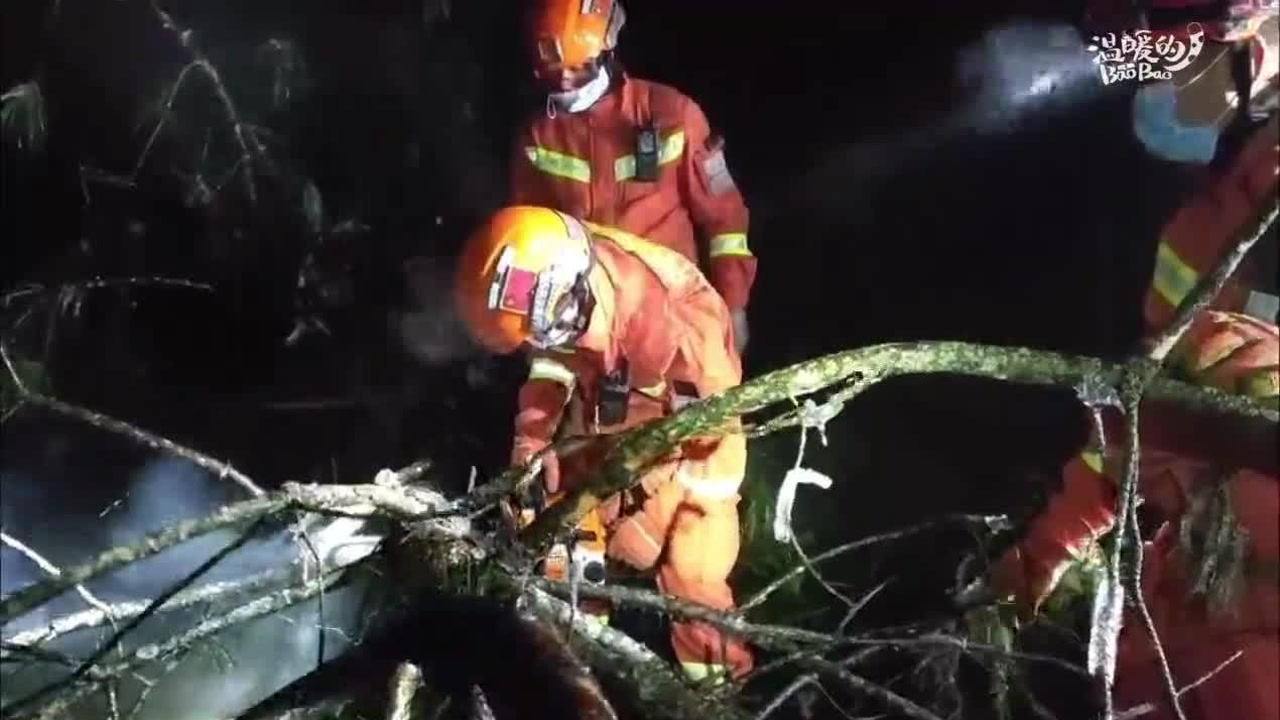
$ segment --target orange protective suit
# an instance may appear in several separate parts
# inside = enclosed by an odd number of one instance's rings
[[[521,389],[515,427],[514,458],[519,464],[549,444],[562,419],[570,435],[609,435],[671,412],[684,397],[703,397],[740,384],[742,372],[726,304],[694,265],[675,252],[616,229],[591,224],[599,273],[593,273],[591,289],[597,301],[586,332],[572,351],[544,351],[534,354],[530,381]],[[737,559],[739,547],[738,491],[746,468],[746,438],[740,431],[716,439],[691,441],[643,475],[640,497],[612,498],[600,510],[610,529],[607,555],[643,571],[657,566],[657,583],[661,592],[724,610],[735,606],[727,579]],[[702,623],[675,622],[670,635],[676,655],[686,673],[695,678],[727,672],[738,678],[751,669],[753,657],[745,644]],[[600,462],[606,443],[559,459],[549,456],[543,462],[549,491],[569,489]],[[626,368],[621,383],[628,398],[626,418],[603,425],[598,414],[602,377]]]
[[[1280,478],[1277,474],[1274,438],[1216,435],[1193,448],[1187,441],[1196,426],[1146,405],[1140,436],[1143,440],[1139,493],[1165,523],[1144,550],[1142,591],[1179,688],[1208,675],[1238,652],[1242,655],[1179,699],[1188,720],[1277,720],[1280,715],[1276,680],[1280,675],[1280,549]],[[1110,454],[1106,463],[1097,452],[1087,452],[1066,465],[1063,488],[1031,524],[1025,538],[1000,561],[993,581],[999,593],[1015,595],[1023,619],[1032,616],[1071,557],[1113,527],[1119,454]],[[1273,400],[1280,356],[1276,326],[1235,314],[1212,311],[1201,316],[1185,347],[1203,358],[1219,355],[1223,347],[1235,347],[1237,352],[1211,372],[1231,383],[1243,376],[1268,375]],[[1129,612],[1120,636],[1114,693],[1118,710],[1153,702],[1157,707],[1156,720],[1176,718],[1167,702],[1163,676],[1153,646],[1140,618]],[[1219,534],[1224,527],[1243,534],[1239,570],[1243,580],[1235,594],[1218,605],[1210,600],[1213,590],[1196,585],[1208,576],[1204,536]],[[1108,411],[1107,434],[1114,452],[1123,441],[1121,417]]]
[[[1252,135],[1230,167],[1209,182],[1206,188],[1176,213],[1166,226],[1158,248],[1152,281],[1144,302],[1144,319],[1148,336],[1153,336],[1171,321],[1177,306],[1202,276],[1211,270],[1221,253],[1251,219],[1257,208],[1276,191],[1276,179],[1280,161],[1280,117],[1274,116]],[[1251,267],[1247,257],[1245,267],[1230,281],[1211,306],[1216,309],[1243,312],[1259,297],[1250,289],[1266,279],[1265,274],[1275,270]]]
[[[1180,698],[1188,720],[1280,720],[1280,590],[1280,535],[1280,486],[1274,433],[1252,434],[1221,419],[1206,419],[1187,410],[1146,403],[1141,418],[1140,495],[1165,523],[1145,550],[1142,590],[1178,685],[1192,685],[1238,652],[1242,655]],[[1280,144],[1275,117],[1251,137],[1229,169],[1218,175],[1165,228],[1144,310],[1147,339],[1152,339],[1171,322],[1176,307],[1252,219],[1258,207],[1275,193]],[[999,595],[1016,597],[1021,617],[1028,619],[1054,587],[1070,556],[1112,528],[1118,469],[1091,450],[1066,464],[1063,488],[1031,524],[1027,536],[998,563],[991,582]],[[1193,382],[1252,397],[1276,407],[1280,349],[1274,315],[1265,320],[1249,317],[1264,296],[1251,290],[1247,270],[1196,321],[1170,357],[1170,371]],[[1121,635],[1115,689],[1119,709],[1149,702],[1159,707],[1152,720],[1171,720],[1175,717],[1165,698],[1164,682],[1153,647],[1139,618],[1128,615]],[[1209,529],[1244,532],[1238,565],[1244,579],[1235,596],[1214,603],[1204,583],[1213,573],[1201,550]],[[1118,413],[1104,412],[1104,431],[1113,452],[1122,441],[1124,429]]]
[[[591,107],[581,112],[539,113],[522,131],[512,152],[510,204],[549,206],[584,220],[616,227],[675,250],[699,265],[707,261],[708,277],[732,310],[746,307],[757,267],[747,243],[749,212],[725,164],[722,139],[712,135],[708,122],[697,103],[672,87],[619,74],[612,88]],[[635,176],[638,132],[650,126],[656,130],[657,173],[655,181],[641,181]]]

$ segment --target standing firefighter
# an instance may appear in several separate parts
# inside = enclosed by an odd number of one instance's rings
[[[587,223],[550,208],[518,206],[502,209],[468,239],[458,266],[455,285],[460,313],[475,339],[493,352],[506,354],[528,345],[561,358],[550,372],[558,373],[557,393],[529,383],[521,390],[514,443],[527,456],[547,448],[563,415],[570,434],[601,437],[670,413],[684,403],[740,384],[741,365],[726,304],[693,263],[674,251],[617,230]],[[725,610],[735,606],[727,580],[739,551],[738,491],[746,466],[746,440],[736,419],[725,436],[688,440],[645,474],[636,489],[610,499],[599,510],[608,531],[607,555],[642,571],[657,567],[657,584],[664,593]],[[693,678],[743,676],[754,662],[747,646],[703,623],[675,622],[670,637],[683,670]],[[552,495],[570,488],[603,460],[603,442],[561,458],[545,454],[543,482]]]
[[[1179,697],[1188,720],[1279,720],[1280,658],[1280,490],[1274,433],[1259,437],[1219,420],[1146,402],[1141,419],[1140,496],[1163,523],[1144,553],[1142,590],[1178,688],[1192,687]],[[1141,88],[1134,104],[1134,131],[1150,153],[1167,160],[1202,165],[1204,186],[1165,226],[1144,308],[1144,344],[1149,345],[1170,323],[1179,304],[1275,197],[1280,151],[1275,113],[1259,119],[1247,100],[1275,98],[1276,11],[1260,12],[1257,3],[1237,3],[1232,13],[1182,0],[1175,9],[1152,7],[1149,19],[1154,32],[1199,20],[1184,37],[1205,33],[1202,58],[1171,81]],[[1034,616],[1071,560],[1113,527],[1124,430],[1119,413],[1107,410],[1103,442],[1095,435],[1090,448],[1065,466],[1063,488],[1031,524],[1026,537],[998,562],[990,580],[998,595],[1015,600],[1023,620]],[[1201,314],[1168,359],[1171,372],[1186,381],[1253,398],[1276,409],[1280,350],[1276,322],[1274,227],[1246,259],[1246,266],[1209,309]],[[1160,662],[1141,620],[1126,615],[1117,664],[1115,693],[1120,708],[1151,702],[1159,709],[1149,719],[1173,720]],[[1227,100],[1229,89],[1244,100],[1233,113]]]
[[[672,87],[627,76],[613,53],[626,15],[617,0],[534,0],[529,18],[528,36],[535,78],[547,94],[545,107],[540,106],[518,137],[512,156],[510,204],[548,206],[591,222],[616,227],[675,250],[704,268],[730,309],[740,352],[747,341],[746,308],[757,265],[747,245],[749,213],[726,165],[722,139],[713,134],[699,104]]]

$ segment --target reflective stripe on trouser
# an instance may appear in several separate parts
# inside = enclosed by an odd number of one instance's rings
[[[590,165],[586,160],[546,148],[535,146],[526,146],[525,151],[526,155],[532,164],[542,172],[555,176],[584,183],[590,182],[591,176]]]
[[[669,164],[677,160],[683,155],[685,147],[685,135],[683,131],[677,131],[665,138],[658,150],[658,165],[661,166]],[[627,154],[616,159],[614,165],[615,181],[620,182],[629,180],[635,177],[636,160],[634,154]]]
[[[748,243],[746,233],[723,233],[711,237],[709,243],[709,256],[713,258],[724,256],[752,256]]]

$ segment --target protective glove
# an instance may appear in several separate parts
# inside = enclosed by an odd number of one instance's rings
[[[745,308],[731,309],[731,318],[736,349],[739,354],[744,352],[749,339],[749,326]]]
[[[549,446],[550,442],[531,438],[517,438],[513,444],[511,460],[512,466],[521,466],[526,464],[538,453]],[[560,488],[560,468],[558,455],[552,450],[543,455],[541,475],[542,485],[548,495],[557,493]]]

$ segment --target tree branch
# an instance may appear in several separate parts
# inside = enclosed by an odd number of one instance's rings
[[[173,35],[184,50],[189,54],[191,61],[183,70],[178,81],[192,68],[197,69],[206,77],[231,129],[232,137],[240,152],[240,167],[245,186],[246,195],[251,205],[257,205],[257,192],[253,172],[257,162],[269,162],[266,151],[254,130],[243,121],[238,110],[217,69],[196,44],[193,31],[189,28],[185,29],[179,27],[170,14],[160,7],[158,0],[150,0],[151,8],[163,27]]]
[[[872,696],[894,709],[918,720],[942,720],[938,716],[917,704],[886,688],[871,682],[849,671],[837,664],[817,657],[808,657],[800,660],[800,664],[818,673],[830,676],[838,680],[858,693]]]
[[[0,530],[0,541],[22,554],[34,563],[47,574],[55,578],[62,576],[62,571],[41,555],[23,543],[5,533]],[[92,608],[91,612],[97,612],[105,616],[107,620],[112,619],[111,610],[105,603],[90,592],[82,584],[75,584],[74,589],[85,601]]]
[[[846,402],[876,384],[892,377],[925,373],[955,373],[1019,383],[1052,386],[1075,386],[1087,378],[1099,378],[1114,385],[1124,374],[1126,368],[1095,359],[1022,348],[994,347],[958,342],[940,341],[886,344],[850,350],[800,363],[762,376],[692,404],[673,415],[643,424],[617,437],[617,444],[600,470],[543,512],[520,535],[528,546],[544,550],[564,528],[573,526],[584,514],[609,497],[635,484],[644,468],[691,437],[719,432],[728,419],[856,378],[833,394],[829,402]],[[1180,403],[1210,413],[1238,416],[1257,423],[1275,423],[1280,414],[1251,400],[1166,379],[1154,379],[1149,386],[1150,398]]]
[[[46,625],[16,634],[7,641],[15,646],[35,646],[52,641],[71,633],[103,626],[113,616],[116,620],[127,621],[141,614],[153,601],[144,599],[107,605],[105,609],[95,608],[56,618]],[[268,570],[240,580],[211,583],[180,592],[159,606],[158,612],[179,611],[203,603],[216,601],[235,595],[259,591],[264,588],[294,580],[295,570]]]
[[[1140,403],[1154,388],[1157,373],[1199,314],[1218,296],[1249,251],[1274,223],[1277,213],[1277,199],[1273,192],[1253,223],[1219,259],[1212,271],[1202,278],[1177,308],[1174,319],[1151,345],[1146,357],[1139,356],[1128,363],[1118,385],[1120,399],[1126,418],[1123,471],[1115,508],[1112,546],[1108,555],[1108,580],[1103,598],[1096,600],[1094,621],[1089,645],[1090,669],[1103,691],[1103,716],[1109,720],[1114,716],[1112,692],[1119,634],[1123,623],[1124,599],[1126,589],[1135,600],[1160,662],[1167,695],[1174,713],[1181,720],[1186,720],[1179,699],[1179,693],[1163,647],[1146,606],[1141,585],[1141,539],[1137,525],[1136,503],[1139,493],[1139,472],[1141,457],[1139,430]],[[1132,565],[1126,573],[1123,567],[1125,545],[1130,538],[1134,543]]]
[[[144,446],[185,459],[215,474],[221,479],[231,480],[254,496],[262,496],[265,492],[248,477],[230,465],[216,460],[204,454],[181,445],[161,436],[112,417],[49,397],[28,388],[14,366],[4,343],[0,340],[0,355],[21,400],[53,412],[122,436]]]
[[[412,494],[383,485],[321,486],[287,483],[280,492],[224,506],[207,517],[183,521],[146,536],[135,544],[109,549],[83,565],[67,570],[61,575],[13,592],[0,599],[0,626],[44,603],[70,588],[123,566],[149,557],[188,540],[219,530],[239,527],[292,510],[300,510],[360,517],[388,516],[403,520],[431,520],[438,513],[447,511],[450,505],[441,495],[415,488]],[[429,525],[429,529],[449,537],[462,537],[469,526],[464,523],[450,522],[450,518],[440,518],[441,522]]]
[[[118,677],[144,664],[165,659],[184,651],[197,642],[216,635],[234,626],[276,613],[306,601],[339,584],[348,576],[343,567],[320,582],[289,588],[256,599],[225,614],[208,619],[188,630],[159,643],[148,644],[134,650],[125,660],[102,668],[94,667],[86,681],[73,686],[70,680],[60,681],[54,691],[58,696],[32,712],[22,715],[13,715],[15,706],[26,705],[26,700],[16,701],[4,709],[4,717],[26,718],[31,717],[46,720],[68,717],[67,711],[77,702],[96,690],[101,683]]]

